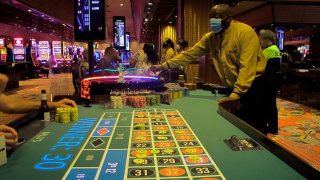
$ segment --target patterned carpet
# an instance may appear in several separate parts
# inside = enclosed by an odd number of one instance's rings
[[[279,111],[279,132],[277,136],[268,136],[273,140],[286,148],[306,161],[312,166],[320,171],[320,111],[307,106],[280,99],[278,99],[277,104]]]
[[[272,140],[288,149],[309,163],[320,171],[320,111],[303,105],[280,99],[278,99],[277,104],[279,111],[279,134],[275,136],[273,135],[268,135]],[[48,79],[44,77],[42,78],[20,81],[20,88],[6,92],[6,94],[23,98],[40,100],[40,93],[42,89],[47,89],[48,100],[57,95],[71,95],[74,91],[72,83],[72,78],[70,73],[65,74],[50,74]],[[4,114],[0,115],[0,124],[4,124],[10,121],[15,115]]]

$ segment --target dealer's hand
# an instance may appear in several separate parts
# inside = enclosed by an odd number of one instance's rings
[[[161,65],[152,65],[150,68],[151,71],[155,72],[165,70],[165,68]]]
[[[222,106],[223,107],[229,111],[235,111],[240,109],[240,96],[236,95],[238,94],[232,93],[229,97],[225,97],[217,100]]]
[[[18,133],[12,128],[5,125],[0,125],[0,135],[4,135],[5,139],[6,146],[9,151],[18,141]]]

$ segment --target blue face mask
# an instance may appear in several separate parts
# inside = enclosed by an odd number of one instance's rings
[[[223,30],[222,23],[222,19],[211,18],[209,22],[210,28],[214,33],[218,33],[222,31]]]

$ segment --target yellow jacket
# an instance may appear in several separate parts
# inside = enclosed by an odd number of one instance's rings
[[[165,61],[169,60],[174,57],[175,53],[173,49],[174,48],[170,48],[166,50],[163,55],[161,59],[161,62],[167,62]]]
[[[173,58],[161,64],[164,68],[168,68],[168,64],[171,68],[175,68],[193,61],[197,61],[199,57],[211,53],[213,58],[213,63],[218,75],[225,87],[232,88],[234,93],[231,94],[230,97],[238,97],[249,89],[254,79],[262,74],[265,70],[266,62],[259,43],[259,40],[254,30],[249,26],[243,23],[235,21],[231,21],[229,28],[222,33],[217,35],[212,32],[206,34],[195,46],[188,50],[181,53]]]

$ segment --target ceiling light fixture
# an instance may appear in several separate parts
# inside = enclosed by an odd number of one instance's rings
[[[150,2],[146,3],[150,6],[154,5],[153,4],[153,0],[150,0]]]
[[[26,10],[29,12],[32,12],[32,10],[30,9]]]
[[[145,18],[145,22],[146,22],[150,19],[147,18]]]
[[[122,3],[120,3],[120,6],[124,6],[124,4]]]
[[[172,24],[171,20],[169,23],[170,24]]]

